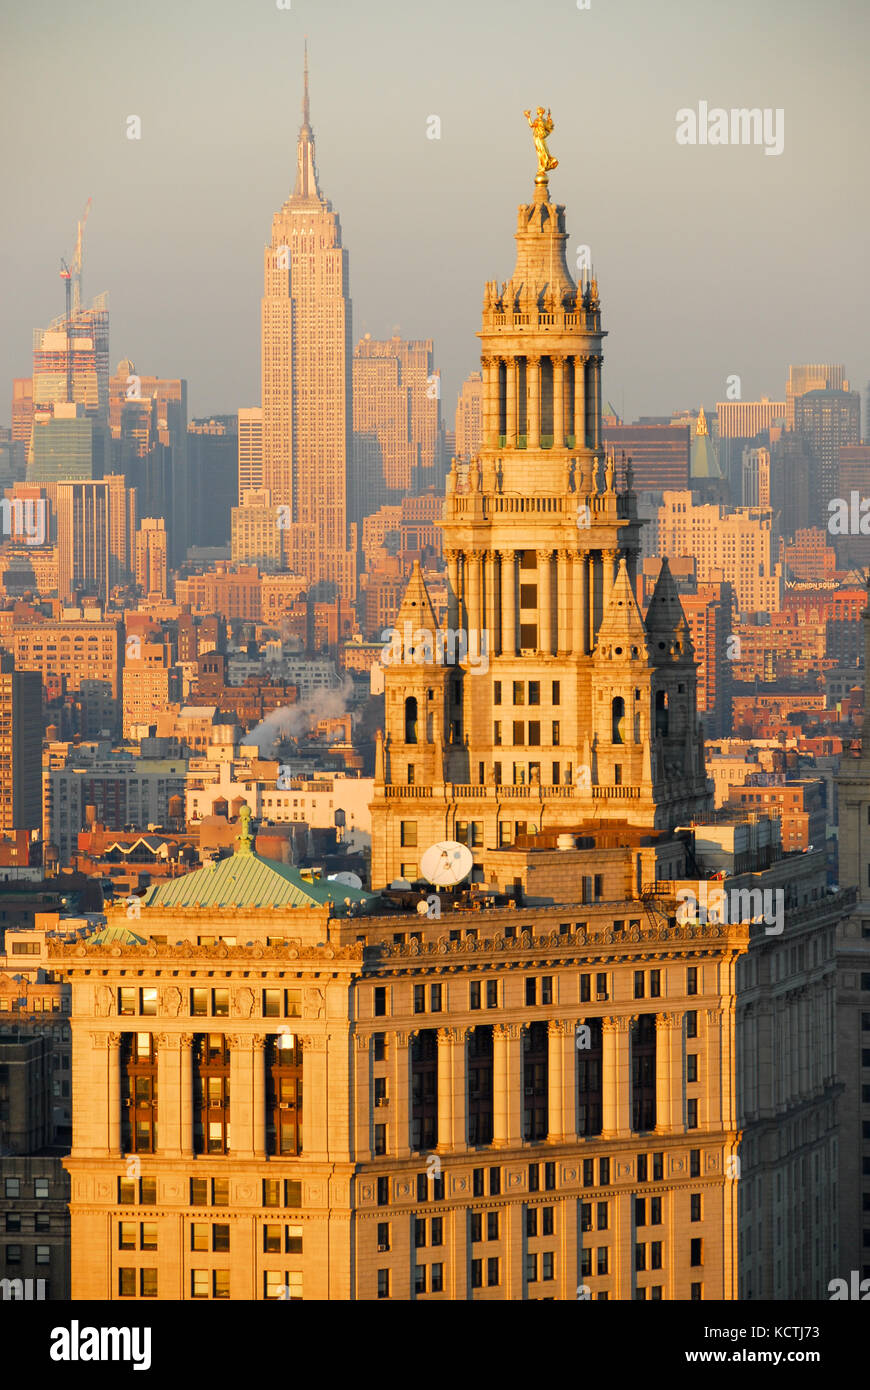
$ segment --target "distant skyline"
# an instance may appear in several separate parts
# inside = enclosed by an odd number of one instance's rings
[[[78,216],[93,196],[85,243],[83,299],[109,291],[111,364],[130,356],[142,373],[188,379],[190,416],[229,412],[260,403],[259,324],[263,253],[274,211],[292,190],[301,106],[303,38],[309,38],[312,118],[321,188],[341,218],[343,244],[349,249],[354,344],[364,334],[433,339],[449,429],[461,381],[479,365],[478,331],[484,282],[512,274],[516,205],[531,198],[536,159],[522,110],[543,103],[553,114],[551,198],[566,205],[571,273],[579,246],[591,247],[606,329],[603,398],[628,419],[715,402],[736,373],[745,399],[783,396],[788,362],[844,362],[851,387],[864,395],[870,371],[865,233],[870,205],[864,162],[868,107],[864,67],[870,33],[870,10],[862,0],[696,3],[595,0],[583,11],[571,0],[409,6],[393,0],[360,5],[293,0],[292,8],[194,0],[179,10],[163,0],[135,9],[89,0],[73,7],[50,1],[6,12],[7,71],[2,93],[5,204],[0,423],[9,424],[12,378],[31,374],[32,331],[64,311],[59,258],[71,258]],[[783,153],[769,158],[760,146],[680,145],[677,113],[701,105],[783,111]],[[142,120],[141,140],[125,137],[130,115]],[[432,115],[441,119],[441,139],[427,139]]]

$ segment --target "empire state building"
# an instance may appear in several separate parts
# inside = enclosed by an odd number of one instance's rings
[[[279,522],[288,531],[288,566],[314,584],[322,581],[348,601],[355,597],[355,559],[348,549],[347,468],[351,456],[352,362],[348,251],[342,247],[340,220],[319,188],[309,107],[308,69],[306,53],[302,121],[297,143],[297,169],[294,190],[273,217],[271,240],[264,253],[264,293],[262,303],[263,483],[270,491],[272,504],[283,508]]]

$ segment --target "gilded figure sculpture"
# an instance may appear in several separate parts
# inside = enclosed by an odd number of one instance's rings
[[[536,176],[536,182],[547,183],[547,173],[558,166],[558,160],[550,155],[547,145],[547,137],[553,132],[554,126],[549,107],[545,113],[544,107],[538,106],[534,120],[529,110],[523,112],[532,131],[538,159],[538,172]]]

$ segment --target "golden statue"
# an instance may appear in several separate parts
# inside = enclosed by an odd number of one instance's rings
[[[545,112],[543,107],[539,106],[533,121],[529,109],[523,112],[532,131],[538,158],[538,172],[536,176],[536,183],[546,183],[548,171],[558,166],[558,160],[552,157],[549,152],[546,141],[548,136],[553,132],[554,125],[549,108]]]

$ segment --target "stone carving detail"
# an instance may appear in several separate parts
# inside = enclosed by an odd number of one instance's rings
[[[182,1007],[182,995],[180,989],[175,986],[167,986],[160,991],[160,1002],[161,1012],[169,1017],[178,1017]]]
[[[322,1018],[324,1013],[324,991],[320,988],[313,987],[305,990],[303,998],[303,1016],[307,1018],[318,1019]]]
[[[115,993],[112,987],[106,984],[99,984],[95,987],[94,996],[94,1014],[98,1017],[106,1017],[115,1014]]]
[[[502,1040],[506,1040],[510,1039],[515,1040],[521,1037],[523,1028],[522,1024],[514,1022],[503,1022],[493,1025],[493,1037]]]
[[[253,1015],[254,999],[253,992],[248,986],[234,991],[232,1006],[233,1016],[239,1018],[249,1018]]]

